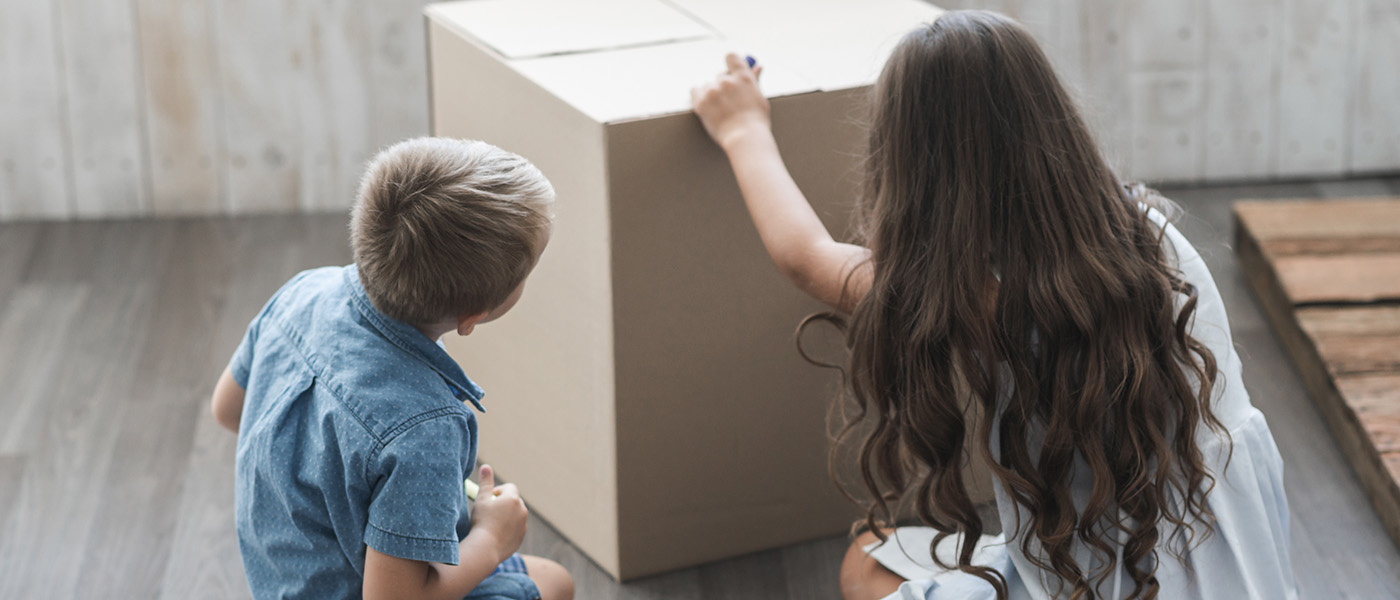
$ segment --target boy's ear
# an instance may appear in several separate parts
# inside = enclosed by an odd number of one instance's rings
[[[464,315],[458,318],[458,325],[456,330],[459,336],[468,336],[474,329],[475,325],[479,323],[488,316],[489,312],[482,312],[476,314]]]

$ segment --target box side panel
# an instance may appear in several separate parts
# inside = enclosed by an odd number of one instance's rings
[[[602,126],[542,91],[481,47],[430,20],[429,27],[434,135],[485,140],[529,159],[551,180],[557,192],[556,221],[550,242],[518,305],[499,321],[487,323],[465,338],[450,333],[445,339],[450,353],[487,392],[487,413],[480,416],[480,454],[507,480],[517,484],[532,507],[605,569],[618,574],[612,359],[612,302]]]
[[[827,410],[838,391],[838,376],[803,361],[793,344],[794,329],[804,316],[824,309],[789,283],[771,263],[748,216],[727,161],[692,114],[610,125],[608,143],[612,211],[621,574],[631,578],[846,531],[856,514],[840,496],[827,473]],[[836,236],[843,236],[855,191],[865,88],[835,93],[816,93],[773,100],[774,129],[793,175]],[[822,357],[839,359],[840,336],[818,326],[803,345]]]

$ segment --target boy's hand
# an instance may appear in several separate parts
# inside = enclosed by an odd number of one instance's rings
[[[384,554],[366,545],[366,551],[363,595],[366,600],[383,600],[403,598],[460,599],[479,586],[500,564],[520,547],[526,529],[527,511],[514,484],[495,485],[493,471],[486,465],[481,469],[479,494],[472,512],[472,527],[467,537],[459,543],[459,564],[451,565],[407,559]]]
[[[528,519],[528,511],[515,485],[508,483],[496,486],[493,471],[488,465],[482,465],[480,472],[480,489],[472,511],[472,532],[479,530],[491,537],[499,554],[498,562],[503,561],[518,550],[523,541]]]
[[[727,150],[732,142],[756,131],[770,131],[771,127],[769,102],[759,89],[757,78],[763,67],[750,68],[743,58],[731,52],[726,57],[728,71],[711,82],[691,89],[692,103],[708,134],[718,145]]]

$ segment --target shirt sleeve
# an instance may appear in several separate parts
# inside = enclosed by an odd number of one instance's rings
[[[244,390],[248,389],[250,370],[253,362],[255,346],[258,332],[263,321],[272,310],[276,302],[285,292],[315,270],[309,270],[299,273],[285,283],[269,299],[250,323],[241,342],[235,350],[229,366],[231,372],[235,380]]]
[[[253,356],[253,348],[255,343],[257,326],[260,318],[250,323],[241,342],[235,350],[229,366],[232,375],[237,384],[246,391],[248,383]]]
[[[466,475],[470,436],[464,417],[452,413],[420,421],[389,442],[372,461],[374,480],[364,538],[367,545],[382,553],[407,559],[458,565],[457,523],[467,506],[462,482]]]

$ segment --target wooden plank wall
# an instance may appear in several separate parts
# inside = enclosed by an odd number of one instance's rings
[[[222,97],[217,93],[219,81],[216,59],[212,8],[208,3],[183,0],[136,0],[136,8],[146,112],[147,168],[150,174],[150,215],[210,214],[219,212],[223,195],[221,171],[215,164],[222,156]]]
[[[1074,88],[1107,156],[1126,178],[1178,183],[1334,176],[1400,171],[1400,81],[1394,65],[1400,64],[1400,0],[1007,0],[946,0],[934,2],[946,8],[979,8],[1000,11],[1022,21],[1038,37],[1064,80]]]
[[[73,219],[342,210],[350,205],[363,163],[380,147],[428,131],[426,61],[421,10],[428,0],[311,0],[29,0],[0,3],[0,220]]]
[[[348,207],[360,167],[376,148],[427,131],[426,76],[421,9],[427,0],[309,0],[30,0],[0,3],[0,220],[121,217],[335,210]],[[1400,61],[1400,0],[934,0],[946,7],[1000,10],[1028,24],[1078,95],[1112,162],[1128,178],[1177,182],[1259,179],[1400,171],[1400,81],[1392,66]]]
[[[62,218],[73,214],[69,129],[62,76],[63,65],[56,25],[57,0],[35,0],[0,4],[0,78],[0,219],[29,218]]]

